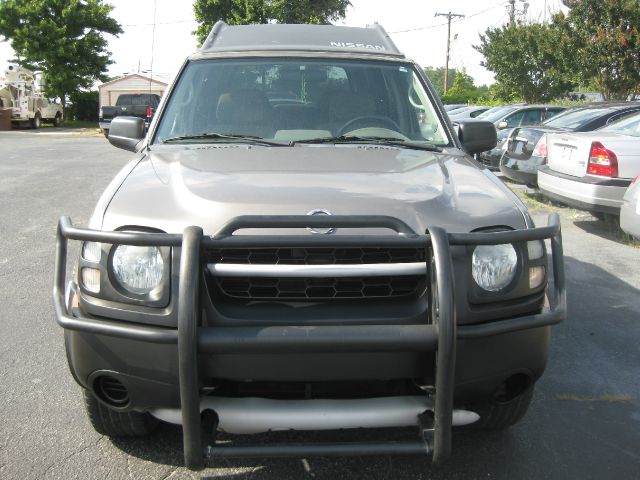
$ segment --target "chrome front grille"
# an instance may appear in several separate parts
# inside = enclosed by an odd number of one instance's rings
[[[408,297],[420,295],[425,288],[426,276],[425,252],[421,248],[360,248],[348,247],[341,248],[220,249],[206,252],[207,270],[219,292],[228,297],[249,300],[317,300]]]
[[[206,252],[206,263],[260,264],[287,265],[314,265],[325,264],[329,265],[344,264],[371,264],[425,262],[425,250],[417,248],[346,247],[338,248],[267,248],[245,249],[213,249]]]

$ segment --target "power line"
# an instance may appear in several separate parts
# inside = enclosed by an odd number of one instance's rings
[[[466,20],[483,14],[495,9],[499,7],[503,7],[504,3],[502,0],[501,2],[491,7],[473,14],[464,17],[464,18],[453,20],[452,23],[458,23]],[[404,33],[416,31],[426,30],[443,26],[447,26],[448,22],[444,23],[410,29],[395,31],[387,32],[392,34],[397,33]]]
[[[187,20],[182,20],[166,22],[147,23],[133,24],[123,24],[120,26],[125,27],[141,27],[148,26],[167,25],[171,25],[183,23],[195,23],[195,19],[189,19]]]

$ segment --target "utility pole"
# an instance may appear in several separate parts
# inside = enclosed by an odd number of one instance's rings
[[[516,0],[508,0],[509,6],[509,17],[510,25],[513,26],[515,25],[515,4]]]
[[[448,73],[450,45],[451,22],[453,17],[464,18],[464,15],[458,14],[454,14],[451,12],[446,13],[436,13],[435,16],[446,16],[448,20],[447,40],[446,55],[445,67],[444,84],[444,94],[446,95],[448,88]]]

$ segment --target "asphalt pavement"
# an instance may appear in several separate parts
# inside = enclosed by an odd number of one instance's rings
[[[530,411],[523,421],[506,432],[456,432],[453,439],[453,455],[447,464],[435,469],[425,458],[399,457],[226,460],[201,472],[190,472],[182,467],[181,429],[167,424],[147,440],[112,440],[94,432],[84,415],[80,391],[67,370],[62,330],[55,324],[51,297],[56,222],[59,215],[70,215],[76,224],[86,223],[101,192],[115,174],[133,155],[110,146],[104,138],[67,132],[53,136],[21,131],[0,133],[0,406],[0,479],[135,479],[222,478],[245,479],[345,478],[390,479],[640,479],[640,249],[620,242],[608,226],[574,210],[561,209],[569,303],[569,319],[553,329],[548,367],[538,385]],[[537,222],[544,223],[548,212],[541,208],[534,211]],[[313,438],[315,434],[302,434],[297,440]]]

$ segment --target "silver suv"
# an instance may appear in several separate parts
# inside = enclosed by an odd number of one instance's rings
[[[86,229],[73,226],[68,216],[59,219],[54,296],[58,323],[64,328],[70,370],[83,391],[88,415],[97,432],[111,436],[145,435],[162,420],[183,425],[185,465],[197,470],[210,458],[239,456],[429,454],[437,464],[450,453],[452,426],[504,429],[524,416],[547,360],[550,326],[565,318],[565,293],[559,218],[552,214],[548,226],[536,229],[523,203],[491,173],[469,156],[495,146],[496,132],[491,122],[464,121],[454,130],[422,69],[399,52],[382,28],[293,25],[228,26],[219,21],[200,50],[188,58],[160,106],[146,136],[144,118],[116,117],[110,127],[109,142],[137,153],[104,192]],[[216,433],[247,434],[278,430],[325,430],[414,426],[419,436],[400,442],[236,444],[216,441]],[[76,279],[66,282],[67,241],[82,241]],[[549,239],[553,258],[550,271],[544,239]]]

